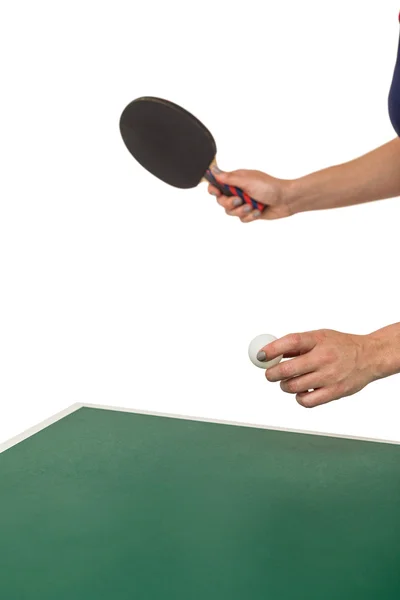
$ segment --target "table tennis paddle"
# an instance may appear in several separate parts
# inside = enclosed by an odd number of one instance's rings
[[[195,116],[172,102],[157,97],[142,97],[131,102],[123,111],[120,120],[120,131],[126,147],[136,160],[149,172],[166,183],[178,188],[186,189],[195,187],[202,181],[206,180],[228,197],[236,196],[255,210],[263,211],[266,206],[253,199],[239,188],[222,184],[217,181],[211,169],[216,166],[216,143],[211,133]]]

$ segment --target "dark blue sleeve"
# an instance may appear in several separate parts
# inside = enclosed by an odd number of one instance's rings
[[[400,136],[400,43],[399,41],[398,51],[393,78],[389,95],[389,99],[388,103],[389,107],[389,114],[391,122],[398,136]]]

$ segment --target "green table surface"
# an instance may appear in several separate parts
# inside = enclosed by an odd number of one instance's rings
[[[196,421],[82,407],[0,454],[0,598],[9,600],[400,600],[400,445]]]

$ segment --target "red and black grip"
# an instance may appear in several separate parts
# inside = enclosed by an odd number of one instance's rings
[[[234,196],[239,198],[245,203],[251,206],[255,210],[262,212],[266,208],[264,204],[258,202],[249,196],[249,195],[239,188],[219,183],[210,169],[208,169],[205,175],[205,179],[212,185],[222,192],[225,196],[230,197]]]

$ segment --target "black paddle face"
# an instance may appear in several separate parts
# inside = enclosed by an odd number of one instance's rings
[[[126,107],[120,118],[120,131],[127,149],[143,167],[162,181],[179,188],[191,188],[197,186],[203,178],[227,196],[236,196],[261,214],[265,206],[252,198],[242,189],[218,182],[210,167],[214,161],[217,150],[214,138],[205,126],[189,112],[174,103],[158,98],[145,97],[134,100]]]
[[[136,160],[148,171],[166,183],[179,188],[191,188],[197,186],[204,176],[215,157],[217,151],[215,142],[211,134],[198,119],[182,108],[168,101],[157,98],[145,97],[134,100],[128,105],[123,112],[120,119],[120,131],[126,147]]]

